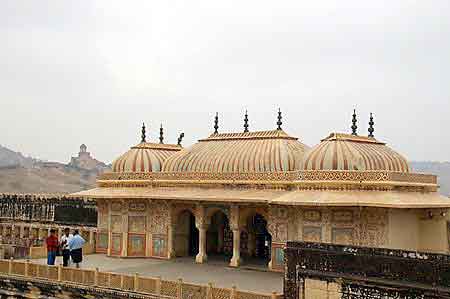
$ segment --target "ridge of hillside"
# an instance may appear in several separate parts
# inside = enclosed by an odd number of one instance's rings
[[[80,146],[80,151],[77,156],[71,158],[68,164],[57,162],[48,162],[28,157],[23,156],[20,152],[16,152],[0,145],[0,192],[9,193],[70,193],[88,189],[95,187],[96,177],[104,171],[109,169],[109,166],[104,163],[93,158],[87,150],[87,148],[84,144]]]

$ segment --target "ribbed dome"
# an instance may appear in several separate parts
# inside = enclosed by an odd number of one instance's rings
[[[301,169],[301,163],[305,152],[309,148],[281,130],[276,130],[272,131],[251,132],[243,133],[230,133],[214,134],[207,138],[199,141],[191,147],[183,150],[167,159],[163,168],[163,172],[194,172],[227,173],[270,172],[281,172],[297,170]]]
[[[117,159],[112,164],[112,172],[157,172],[161,171],[163,162],[170,156],[183,148],[181,146],[169,144],[160,144],[143,142],[133,147]]]
[[[367,137],[336,133],[333,133],[318,145],[313,148],[305,157],[303,168],[307,170],[383,170],[405,172],[409,172],[409,166],[407,161],[404,157],[385,145],[385,143],[380,142],[373,138]]]

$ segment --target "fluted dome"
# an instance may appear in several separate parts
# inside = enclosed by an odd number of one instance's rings
[[[287,135],[283,130],[275,130],[273,131],[247,132],[245,133],[229,133],[213,134],[209,137],[201,140],[189,148],[181,151],[167,159],[163,167],[163,172],[197,172],[220,173],[283,172],[296,170],[300,170],[304,152],[310,148],[299,142],[296,138]]]
[[[407,160],[401,155],[390,148],[385,143],[377,141],[375,138],[336,133],[332,134],[311,150],[305,157],[303,166],[304,170],[382,170],[404,172],[409,172],[409,166]]]
[[[169,144],[161,144],[143,142],[135,146],[118,158],[112,163],[112,172],[157,172],[161,171],[163,162],[170,156],[182,149],[181,146]]]

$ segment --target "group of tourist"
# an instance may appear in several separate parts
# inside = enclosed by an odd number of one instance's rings
[[[62,256],[63,262],[63,267],[68,267],[71,261],[78,269],[82,260],[82,248],[86,241],[81,237],[78,230],[75,229],[71,235],[69,228],[65,228],[63,234],[59,240],[55,229],[50,229],[50,235],[46,238],[47,254],[47,265],[55,265],[56,257],[58,256]]]

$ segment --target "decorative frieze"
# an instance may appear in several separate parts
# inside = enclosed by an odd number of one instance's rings
[[[250,181],[254,180],[269,181],[387,181],[408,182],[430,184],[437,184],[436,176],[427,174],[411,173],[405,173],[390,171],[353,171],[335,170],[307,171],[260,172],[219,173],[213,172],[151,172],[115,173],[111,172],[100,175],[99,181],[115,181],[138,180],[149,180],[153,181],[164,180],[189,180],[193,179],[200,180],[246,180]]]

